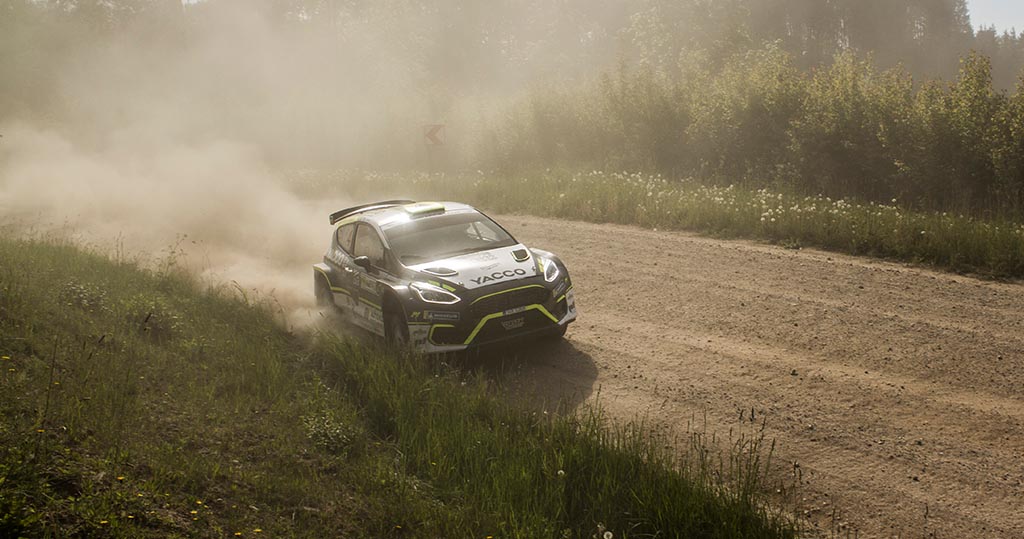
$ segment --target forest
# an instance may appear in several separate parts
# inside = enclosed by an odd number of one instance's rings
[[[162,136],[195,144],[224,139],[250,144],[275,168],[424,169],[424,150],[417,133],[421,124],[445,123],[449,138],[442,161],[445,170],[489,170],[519,173],[548,168],[636,171],[719,184],[777,188],[812,195],[842,197],[982,215],[1019,216],[1024,206],[1024,93],[1019,78],[1024,61],[1024,34],[973,28],[965,0],[562,0],[507,0],[485,4],[445,0],[198,0],[4,0],[0,11],[0,124],[43,126],[91,148],[109,144],[113,133],[133,131],[141,123]]]

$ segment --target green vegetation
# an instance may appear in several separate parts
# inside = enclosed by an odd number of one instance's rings
[[[399,357],[330,335],[294,335],[282,330],[272,305],[227,286],[205,286],[175,269],[172,258],[154,272],[55,242],[0,239],[0,535],[7,537],[151,537],[296,536],[319,537],[588,537],[607,530],[617,537],[794,537],[789,521],[765,509],[763,486],[767,453],[756,430],[720,454],[705,437],[693,436],[678,453],[636,424],[610,428],[595,412],[557,414],[521,408],[495,396],[501,381],[416,357]]]
[[[953,82],[916,82],[902,69],[881,71],[849,51],[838,56],[830,67],[808,72],[799,70],[791,56],[772,44],[763,48],[739,53],[716,65],[703,60],[669,71],[624,69],[593,84],[566,91],[544,87],[508,110],[507,117],[494,123],[477,149],[479,168],[500,170],[510,174],[527,174],[539,169],[638,171],[674,178],[691,177],[710,185],[731,185],[883,203],[895,198],[908,207],[992,217],[1021,218],[1024,214],[1024,82],[1011,95],[993,87],[990,59],[973,53],[963,58],[959,75]]]
[[[465,508],[443,505],[408,487],[414,479],[396,472],[394,447],[378,447],[362,428],[355,402],[330,389],[309,370],[301,343],[280,329],[267,305],[240,300],[230,288],[206,289],[170,268],[151,273],[64,245],[0,239],[0,536],[59,537],[225,537],[240,532],[245,536],[387,536],[397,524],[418,529],[418,536],[443,536]]]
[[[339,194],[355,201],[377,197],[411,197],[468,201],[495,212],[525,212],[541,216],[636,225],[661,229],[693,230],[725,237],[755,238],[791,247],[810,246],[854,254],[877,256],[918,263],[925,263],[952,270],[1001,277],[1024,277],[1024,224],[1010,221],[983,221],[968,216],[906,210],[897,199],[886,204],[858,203],[849,200],[799,196],[789,191],[777,192],[729,186],[723,187],[706,186],[696,181],[670,181],[656,175],[594,172],[579,174],[552,172],[510,177],[481,173],[464,175],[420,174],[293,173],[286,180],[291,188],[304,195],[321,197]]]

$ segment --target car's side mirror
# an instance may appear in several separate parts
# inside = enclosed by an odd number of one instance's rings
[[[366,256],[359,256],[353,259],[353,263],[358,266],[369,272],[371,268],[371,263],[370,259]]]

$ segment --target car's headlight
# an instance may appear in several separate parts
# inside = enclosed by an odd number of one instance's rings
[[[425,283],[412,283],[410,287],[412,288],[422,301],[429,303],[450,305],[461,301],[460,297],[444,289]]]
[[[558,277],[560,272],[558,266],[554,261],[546,258],[540,258],[542,268],[546,282],[553,282]]]

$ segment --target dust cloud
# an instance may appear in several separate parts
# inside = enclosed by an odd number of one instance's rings
[[[57,97],[30,113],[19,110],[0,119],[0,224],[66,237],[104,249],[123,248],[128,255],[153,264],[175,250],[184,266],[210,282],[235,282],[249,293],[273,297],[297,324],[308,317],[312,299],[310,265],[320,259],[330,237],[327,215],[350,201],[301,200],[280,183],[278,169],[298,166],[341,167],[364,166],[385,150],[396,160],[408,149],[382,143],[396,117],[407,117],[411,132],[429,119],[415,111],[424,100],[407,92],[415,73],[393,58],[375,30],[352,28],[342,44],[333,28],[295,28],[273,21],[268,12],[241,2],[219,2],[189,6],[186,20],[176,29],[165,12],[159,25],[141,18],[97,37],[90,34],[70,50],[35,59]],[[60,26],[45,26],[24,41],[54,39],[49,33]]]
[[[496,102],[511,99],[530,84],[549,76],[561,79],[611,57],[609,34],[577,20],[580,12],[614,14],[623,10],[610,1],[575,0],[573,9],[521,1],[485,7],[463,2],[305,2],[269,0],[168,0],[79,2],[17,0],[0,5],[0,196],[0,222],[38,230],[58,230],[76,240],[101,246],[123,245],[127,252],[154,261],[176,245],[185,253],[184,263],[205,278],[229,282],[273,296],[288,310],[301,311],[311,303],[310,264],[320,258],[330,235],[326,214],[356,200],[301,200],[280,180],[281,172],[298,169],[395,171],[434,168],[420,131],[427,124],[447,124],[446,153],[454,164],[479,135]]]
[[[326,215],[338,202],[306,202],[281,187],[253,150],[233,142],[208,143],[198,146],[128,142],[100,151],[86,152],[58,134],[24,126],[6,127],[0,158],[0,215],[20,225],[65,236],[81,243],[112,249],[115,243],[145,263],[155,263],[176,250],[179,262],[209,281],[233,281],[242,287],[276,299],[293,318],[304,316],[304,308],[311,305],[309,265],[319,259],[329,237]]]

